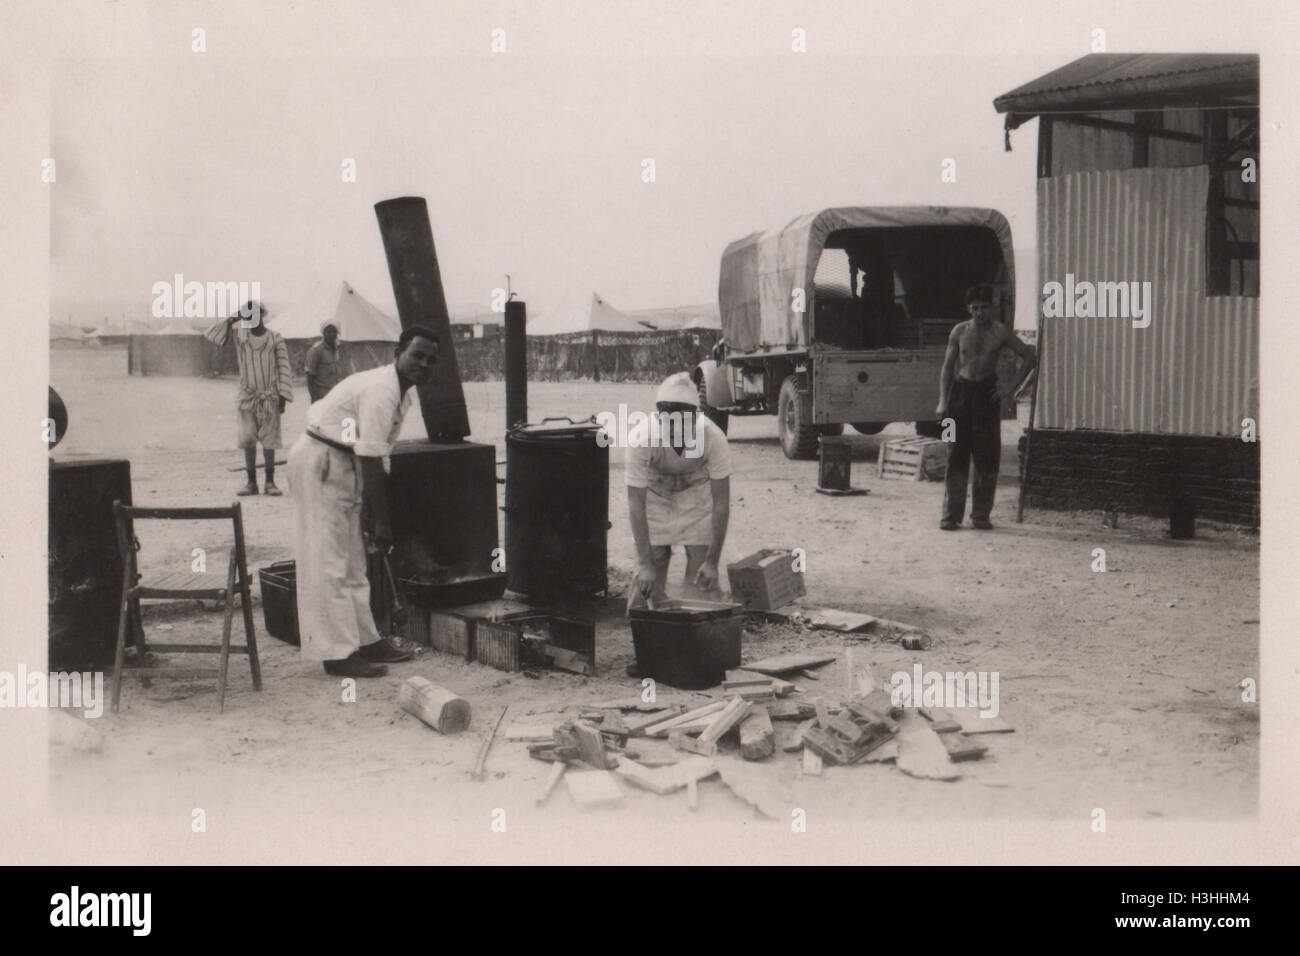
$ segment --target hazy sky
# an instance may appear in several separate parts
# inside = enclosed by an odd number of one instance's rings
[[[271,308],[288,305],[318,279],[348,279],[377,305],[393,310],[391,289],[372,205],[383,198],[412,194],[427,197],[449,303],[486,310],[506,272],[532,312],[591,289],[627,309],[713,301],[721,251],[728,241],[824,205],[964,203],[999,208],[1011,221],[1017,249],[1033,248],[1035,124],[1013,134],[1014,153],[1006,153],[993,97],[1089,51],[1093,26],[1107,28],[1108,50],[1241,49],[1193,17],[1159,26],[1134,24],[1124,6],[1096,6],[1074,19],[1050,8],[1019,18],[974,4],[937,12],[910,4],[536,4],[462,9],[310,6],[275,8],[222,5],[230,19],[155,6],[143,41],[70,46],[53,72],[52,133],[59,180],[50,200],[53,299],[125,298],[148,303],[152,284],[180,272],[189,280],[258,281]],[[206,29],[207,53],[191,52],[191,29]],[[956,159],[957,183],[940,182],[941,161]],[[807,53],[790,50],[795,28],[806,30]],[[505,30],[506,52],[492,53],[493,28]],[[346,158],[356,160],[356,183],[341,180]],[[655,161],[655,182],[641,180],[646,158]]]

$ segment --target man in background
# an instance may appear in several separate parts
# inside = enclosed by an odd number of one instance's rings
[[[238,445],[244,452],[248,483],[235,494],[242,496],[259,494],[256,479],[256,453],[258,444],[262,445],[265,465],[265,495],[278,496],[282,493],[274,483],[275,452],[281,447],[280,418],[288,402],[293,400],[292,379],[287,347],[282,337],[267,328],[264,321],[267,313],[259,302],[249,301],[232,317],[217,322],[205,332],[205,337],[223,347],[233,334],[240,378],[237,406],[238,430]]]
[[[305,364],[306,380],[311,404],[323,398],[339,382],[351,374],[351,368],[338,342],[339,328],[327,320],[322,327],[322,339],[311,346],[306,355]]]

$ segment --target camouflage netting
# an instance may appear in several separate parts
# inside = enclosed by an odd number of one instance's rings
[[[605,332],[600,331],[528,337],[528,377],[534,381],[562,381],[582,379],[634,382],[658,382],[672,373],[687,370],[706,357],[721,334],[716,330],[670,330],[639,333]],[[458,364],[463,381],[500,381],[504,375],[504,341],[500,338],[463,341],[456,344]]]

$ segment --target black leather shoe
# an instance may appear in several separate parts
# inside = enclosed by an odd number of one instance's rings
[[[357,678],[381,677],[387,674],[387,667],[382,664],[373,663],[363,659],[359,650],[345,659],[324,661],[323,665],[327,674]]]
[[[402,650],[386,639],[382,638],[378,641],[364,646],[358,652],[362,660],[375,663],[393,663],[407,661],[414,657],[412,652]]]
[[[974,528],[981,530],[991,530],[993,526],[987,519],[972,519],[971,523]]]
[[[959,529],[959,525],[957,523],[950,520],[943,520],[940,524],[940,529],[944,531],[954,531]]]

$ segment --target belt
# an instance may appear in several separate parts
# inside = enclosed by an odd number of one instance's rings
[[[352,449],[343,443],[335,441],[317,433],[307,430],[306,434],[317,441],[330,447],[349,455],[353,453]]]

